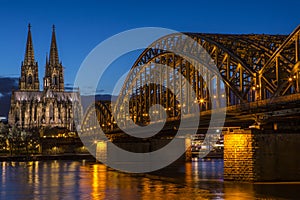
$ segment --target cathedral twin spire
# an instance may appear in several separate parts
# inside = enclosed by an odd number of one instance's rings
[[[64,80],[63,67],[61,63],[62,62],[59,62],[58,50],[56,40],[55,27],[53,24],[52,30],[52,34],[50,50],[49,59],[50,60],[46,59],[46,67],[44,81],[44,91],[50,89],[54,91],[61,92],[65,91],[64,90]]]
[[[25,55],[24,62],[26,65],[29,65],[35,62],[34,57],[34,52],[32,40],[31,31],[31,26],[29,23],[28,28],[28,34],[26,46],[26,51]]]
[[[55,27],[53,24],[51,42],[49,58],[46,59],[46,66],[44,80],[44,91],[50,89],[54,91],[59,92],[64,91],[64,82],[63,67],[59,60],[57,44],[56,43]],[[28,33],[26,46],[26,50],[24,60],[22,63],[21,76],[19,83],[19,89],[22,91],[39,91],[38,65],[34,57],[34,52],[32,40],[31,30],[31,26],[29,23],[28,28]]]
[[[52,31],[52,37],[51,41],[50,54],[50,61],[49,59],[50,64],[55,65],[59,64],[58,49],[57,50],[56,38],[55,31],[55,27],[53,24]]]
[[[35,62],[33,46],[31,32],[31,26],[29,23],[28,28],[28,33],[26,46],[26,50],[24,60],[22,63],[21,72],[21,76],[19,82],[19,89],[22,91],[39,91],[39,83],[38,70],[38,66],[37,62]]]

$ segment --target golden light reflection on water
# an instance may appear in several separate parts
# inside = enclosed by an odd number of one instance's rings
[[[106,191],[107,179],[106,166],[97,164],[92,166],[93,170],[92,168],[92,194],[91,192],[92,199],[101,199],[99,200],[105,199],[106,196],[105,191]]]
[[[0,166],[1,183],[0,192],[0,199],[101,199],[135,199],[152,200],[185,199],[239,199],[274,198],[274,185],[258,185],[227,182],[222,182],[222,162],[217,162],[211,161],[184,163],[178,166],[167,168],[161,171],[149,174],[133,174],[121,173],[108,168],[102,164],[96,163],[66,161],[28,162],[2,162]],[[288,191],[288,188],[300,186],[298,185],[289,185],[284,190],[282,185],[276,184],[276,189],[278,194]]]

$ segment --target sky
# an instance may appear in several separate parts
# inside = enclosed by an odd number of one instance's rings
[[[41,84],[44,72],[46,53],[49,53],[52,27],[52,23],[56,25],[56,35],[60,59],[65,69],[65,82],[66,86],[72,85],[78,69],[88,53],[101,42],[114,35],[130,29],[144,27],[161,27],[183,32],[220,33],[231,33],[242,34],[253,33],[276,34],[290,34],[300,23],[299,9],[300,5],[300,0],[274,1],[222,1],[201,0],[195,1],[140,1],[89,1],[67,0],[21,1],[0,1],[0,20],[1,24],[0,41],[0,77],[19,77],[21,64],[24,57],[28,22],[32,25],[32,33],[35,57],[39,64],[39,74]],[[106,73],[98,88],[98,92],[104,94],[112,92],[114,84],[120,76],[130,69],[136,58],[137,54],[129,54],[114,63],[113,67]]]

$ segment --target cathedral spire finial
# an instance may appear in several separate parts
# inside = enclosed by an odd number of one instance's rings
[[[54,24],[52,27],[52,36],[51,43],[50,52],[49,59],[49,63],[54,66],[55,65],[59,64],[58,51],[56,41],[55,26]]]
[[[26,46],[26,50],[25,54],[24,63],[25,64],[29,65],[34,63],[35,62],[34,57],[34,53],[32,40],[31,31],[31,25],[29,22],[28,27],[28,33]]]

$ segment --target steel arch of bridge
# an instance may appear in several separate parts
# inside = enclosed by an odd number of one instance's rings
[[[171,66],[179,72],[182,73],[193,87],[202,110],[209,110],[212,104],[214,100],[209,98],[209,92],[214,91],[214,96],[227,98],[226,101],[227,106],[235,105],[267,99],[274,98],[299,92],[299,43],[300,25],[289,36],[283,35],[267,35],[251,34],[245,35],[223,34],[202,34],[196,33],[174,34],[168,35],[156,41],[152,44],[141,54],[132,67],[128,75],[121,91],[122,95],[131,92],[131,101],[130,106],[131,118],[137,123],[143,123],[148,121],[146,114],[152,104],[159,103],[165,107],[170,117],[175,117],[180,114],[180,110],[174,94],[165,89],[170,84],[174,86],[179,86],[181,91],[185,86],[175,82],[174,75],[170,74],[161,68],[161,73],[166,73],[165,78],[160,85],[142,85],[150,75],[153,63],[164,64]],[[180,46],[187,51],[194,52],[199,52],[197,46],[186,42],[186,37],[191,37],[207,51],[216,65],[223,80],[216,80],[208,73],[204,71],[199,72],[194,68],[192,63],[177,55],[165,50],[179,47]],[[99,116],[100,123],[110,124],[114,122],[112,115],[104,112],[100,112],[111,120],[105,121],[103,117]],[[121,107],[117,101],[116,106],[117,110]],[[98,109],[104,109],[100,106]],[[108,108],[106,112],[110,112]]]
[[[97,125],[99,124],[104,132],[108,132],[114,129],[115,125],[109,106],[110,106],[103,102],[98,101],[94,103],[93,103],[86,109],[84,118],[81,125],[81,130],[85,132],[96,130],[98,127]]]

